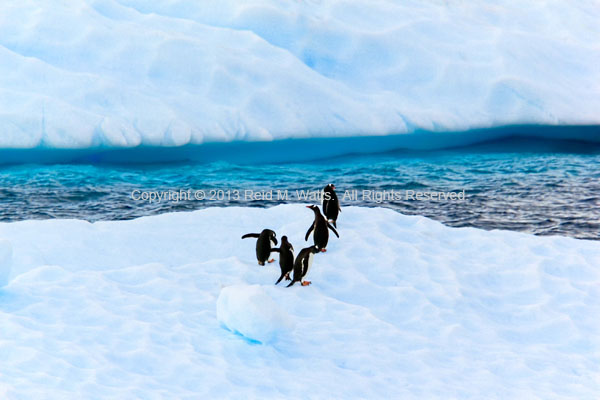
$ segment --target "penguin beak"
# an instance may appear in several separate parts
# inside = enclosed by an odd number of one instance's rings
[[[306,208],[311,208],[311,206],[306,206]]]

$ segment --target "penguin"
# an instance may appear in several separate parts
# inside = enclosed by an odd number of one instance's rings
[[[336,230],[323,216],[319,210],[318,206],[312,205],[305,207],[312,209],[315,215],[315,218],[313,223],[309,228],[305,236],[305,241],[307,241],[310,234],[314,229],[313,239],[315,245],[320,251],[325,252],[328,241],[329,235],[328,229],[332,230],[339,239],[339,235]]]
[[[260,234],[254,233],[249,233],[242,236],[242,239],[249,238],[258,238],[256,245],[256,255],[259,265],[265,265],[265,261],[268,261],[270,263],[274,261],[274,259],[269,260],[271,252],[277,252],[280,250],[272,248],[278,244],[276,237],[276,233],[269,229],[264,229]]]
[[[293,270],[294,266],[294,250],[293,246],[289,242],[287,236],[282,236],[281,240],[281,244],[278,250],[280,254],[279,260],[279,264],[281,269],[281,274],[279,278],[275,283],[276,286],[285,276],[285,280],[291,280],[289,273]]]
[[[307,286],[311,284],[311,282],[302,280],[307,274],[311,267],[313,260],[315,254],[319,253],[319,249],[315,245],[302,249],[298,255],[294,263],[293,274],[293,280],[287,287],[291,286],[296,282],[301,282],[301,286]]]
[[[341,212],[341,209],[337,195],[335,191],[335,185],[331,183],[325,186],[323,190],[323,196],[322,205],[323,213],[327,220],[332,222],[334,228],[337,228],[336,222],[339,212]]]

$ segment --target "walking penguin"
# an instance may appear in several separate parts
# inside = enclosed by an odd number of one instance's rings
[[[329,230],[330,228],[339,239],[339,235],[334,227],[324,218],[317,205],[306,206],[306,207],[312,209],[315,216],[313,224],[309,228],[305,236],[305,241],[307,241],[310,234],[314,229],[313,238],[314,244],[320,251],[325,252],[329,237]]]
[[[315,245],[302,249],[298,255],[294,263],[293,274],[293,280],[287,287],[291,286],[296,282],[301,282],[302,286],[306,286],[311,284],[311,282],[302,280],[307,274],[313,262],[314,254],[318,253],[319,249]]]
[[[294,266],[294,248],[288,240],[287,236],[282,236],[281,240],[281,244],[278,250],[280,254],[279,260],[279,264],[281,269],[281,274],[279,278],[276,282],[276,285],[285,277],[286,280],[291,280],[289,275],[292,271]]]
[[[323,213],[328,221],[331,221],[334,227],[337,228],[336,221],[338,217],[339,212],[341,212],[341,209],[337,195],[335,191],[335,185],[330,182],[323,190],[323,196],[322,205]]]
[[[270,263],[274,261],[274,259],[269,260],[271,252],[277,252],[280,250],[272,247],[277,245],[276,233],[269,229],[264,229],[260,234],[256,233],[249,233],[242,236],[242,239],[249,238],[258,238],[256,245],[256,255],[259,265],[265,265],[266,260]]]

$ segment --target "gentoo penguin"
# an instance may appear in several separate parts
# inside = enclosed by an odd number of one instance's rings
[[[275,284],[277,285],[285,276],[285,280],[291,280],[289,273],[293,270],[294,264],[294,250],[293,246],[289,242],[287,236],[282,236],[281,240],[281,244],[278,250],[280,254],[279,260],[279,264],[281,269],[281,275]]]
[[[302,249],[298,255],[295,261],[293,271],[293,280],[287,287],[291,286],[296,282],[301,282],[302,286],[306,286],[311,284],[311,282],[302,280],[307,274],[313,262],[314,254],[318,253],[319,249],[315,245]]]
[[[249,238],[258,238],[256,245],[256,255],[259,265],[265,265],[265,261],[268,261],[270,263],[274,261],[274,259],[269,260],[270,252],[279,252],[279,249],[273,249],[273,246],[277,245],[276,233],[269,229],[264,229],[260,234],[254,233],[249,233],[242,236],[242,239]]]
[[[339,212],[341,212],[341,209],[337,195],[335,191],[335,184],[327,184],[323,190],[323,198],[322,205],[323,213],[327,220],[332,222],[333,226],[337,229],[336,222]]]
[[[313,210],[315,217],[313,224],[309,228],[305,236],[305,241],[307,241],[310,234],[314,229],[313,239],[315,246],[321,251],[325,252],[328,241],[329,236],[328,229],[332,230],[339,239],[339,235],[335,229],[323,216],[320,212],[318,206],[312,205],[306,207]]]

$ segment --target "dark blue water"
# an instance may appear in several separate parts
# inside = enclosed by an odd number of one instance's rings
[[[234,161],[205,163],[191,162],[131,165],[78,163],[74,164],[23,164],[0,166],[0,221],[53,218],[74,218],[90,220],[120,220],[161,213],[231,205],[266,207],[286,202],[308,202],[295,196],[295,190],[319,190],[327,183],[334,182],[340,195],[347,190],[387,192],[396,191],[401,197],[379,203],[360,197],[346,200],[342,205],[377,206],[388,207],[403,213],[430,217],[450,226],[462,227],[468,226],[486,229],[507,229],[543,235],[557,234],[589,239],[600,239],[600,146],[590,143],[513,139],[456,149],[424,151],[408,150],[368,155],[348,155],[307,162],[239,164]],[[203,191],[205,199],[151,201],[133,200],[143,193],[189,191]],[[465,192],[465,201],[423,200],[405,199],[408,190],[427,192]],[[288,200],[245,198],[246,190],[265,193],[288,190]]]

